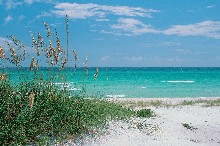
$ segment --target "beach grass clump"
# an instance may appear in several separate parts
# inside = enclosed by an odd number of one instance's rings
[[[27,145],[31,144],[44,145],[51,145],[69,138],[72,138],[80,134],[88,132],[104,125],[110,120],[122,119],[135,116],[135,112],[118,104],[95,98],[89,99],[85,99],[85,93],[83,92],[71,94],[66,86],[68,82],[65,77],[68,77],[68,38],[69,34],[68,30],[68,18],[66,15],[66,50],[64,50],[60,40],[56,28],[55,31],[56,37],[53,37],[49,24],[42,22],[47,32],[46,37],[44,37],[43,33],[38,32],[36,38],[34,37],[34,33],[31,32],[31,44],[32,48],[36,54],[32,56],[27,55],[26,48],[17,38],[12,35],[8,38],[12,39],[13,45],[7,42],[8,49],[0,46],[0,116],[0,145]],[[13,81],[8,74],[10,68],[5,67],[5,62],[12,64],[12,72],[18,72],[18,81]],[[41,69],[41,61],[45,59],[48,64],[48,66],[45,73]],[[86,55],[85,67],[84,70],[86,79],[88,76],[88,55]],[[61,78],[58,77],[62,77],[63,88],[59,88],[54,85],[55,82]],[[74,65],[74,71],[76,71],[76,63],[79,63],[75,49],[73,52],[75,60]],[[98,69],[97,67],[94,76],[94,81],[98,76]],[[28,69],[30,76],[24,76],[23,72],[27,71]],[[23,68],[21,64],[28,64],[30,68]],[[65,68],[67,72],[62,72]],[[26,62],[28,60],[31,62]]]
[[[199,128],[196,128],[187,123],[182,123],[183,127],[186,127],[184,128],[191,130],[195,130]]]
[[[220,98],[214,98],[210,99],[205,99],[191,100],[185,100],[173,106],[192,106],[196,105],[208,107],[216,106],[220,106]]]
[[[149,118],[153,116],[153,111],[150,109],[140,109],[142,110],[138,110],[136,113],[137,117],[145,117]]]
[[[206,106],[220,106],[220,99],[216,99],[218,100],[212,100],[206,103]]]
[[[148,101],[124,101],[118,102],[125,107],[135,108],[136,107],[150,107],[148,106],[158,107],[169,106],[169,104],[164,102],[160,100],[152,100]]]
[[[98,127],[103,125],[110,120],[127,118],[135,114],[134,112],[119,105],[111,102],[95,99],[84,99],[79,96],[74,97],[70,98],[61,91],[56,91],[56,89],[52,89],[52,93],[50,88],[46,86],[42,86],[37,84],[32,83],[23,83],[16,88],[12,86],[6,82],[1,82],[0,87],[1,92],[0,93],[0,115],[1,113],[0,122],[0,145],[11,145],[18,144],[20,145],[32,143],[42,143],[42,139],[48,142],[51,137],[52,136],[48,136],[48,133],[53,133],[51,134],[57,141],[61,141],[68,137],[73,136],[93,130]],[[50,137],[46,140],[45,137]]]

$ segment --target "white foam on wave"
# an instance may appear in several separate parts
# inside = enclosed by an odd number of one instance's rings
[[[66,90],[71,91],[80,91],[82,89],[76,88],[66,88]],[[64,90],[64,88],[60,88],[59,90]]]
[[[59,85],[61,85],[72,84],[68,82],[69,83],[61,82],[56,82],[52,84]]]
[[[106,97],[113,98],[122,98],[126,96],[123,94],[121,95],[106,95]]]
[[[76,88],[71,88],[67,90],[74,91],[80,91],[82,89]]]
[[[194,83],[196,81],[188,80],[175,80],[173,81],[162,81],[160,82],[167,83],[165,82],[170,83]]]
[[[140,88],[145,89],[148,88],[144,86]]]

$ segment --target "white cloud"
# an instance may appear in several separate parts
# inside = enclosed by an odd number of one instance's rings
[[[118,24],[112,25],[111,26],[112,29],[122,30],[130,34],[131,35],[140,35],[146,33],[159,33],[159,30],[154,29],[151,25],[147,25],[138,20],[130,18],[122,18],[118,19]]]
[[[180,46],[181,44],[182,43],[174,42],[163,42],[158,45],[163,46]]]
[[[23,0],[25,1],[17,0],[6,0],[6,9],[10,9],[15,8],[20,5],[27,4],[33,4],[34,2],[38,2],[51,3],[56,4],[57,3],[56,0]],[[2,0],[0,0],[0,5],[2,2]]]
[[[191,54],[192,52],[187,49],[172,49],[175,51],[180,54]]]
[[[15,8],[19,5],[22,5],[22,2],[18,2],[17,0],[7,0],[6,3],[6,9],[10,9]]]
[[[118,30],[121,34],[122,30],[124,33],[122,34],[131,36],[134,35],[139,35],[147,33],[160,34],[170,35],[187,36],[203,36],[216,39],[220,39],[220,21],[213,21],[209,20],[198,23],[186,25],[174,25],[167,29],[163,30],[156,29],[151,26],[152,25],[145,24],[142,22],[138,20],[130,18],[119,18],[117,24],[111,25],[111,28],[114,30]],[[162,44],[165,45],[175,45],[170,43],[171,44]],[[177,45],[179,44],[174,44]]]
[[[41,14],[36,16],[37,19],[40,19],[42,17],[51,17],[53,15],[51,13],[45,12],[41,12]]]
[[[108,19],[96,19],[96,21],[101,22],[102,21],[107,22],[111,20]]]
[[[174,57],[172,58],[168,58],[167,61],[172,62],[184,62],[188,60],[178,57]]]
[[[50,11],[54,14],[59,17],[63,17],[67,14],[71,19],[84,19],[88,17],[92,17],[95,16],[100,18],[104,18],[105,16],[110,14],[122,16],[132,16],[147,17],[151,18],[153,13],[159,12],[158,10],[150,9],[145,9],[138,7],[119,6],[113,6],[101,5],[90,3],[86,4],[68,3],[60,3],[56,5],[54,10]]]
[[[13,20],[13,17],[9,15],[8,16],[4,18],[4,25],[8,24],[9,22]]]
[[[8,43],[13,44],[13,41],[10,40],[6,38],[0,37],[0,45],[5,49],[9,48],[8,47],[6,43],[6,42],[10,42]]]
[[[144,58],[140,56],[134,56],[130,58],[130,61],[142,61]]]
[[[33,0],[24,0],[25,3],[32,4],[33,2]]]
[[[216,61],[220,61],[220,56],[216,56],[215,59]]]
[[[207,9],[214,8],[216,6],[214,5],[210,5],[206,7]]]
[[[117,36],[121,36],[123,34],[119,32],[114,32],[102,30],[98,32],[101,32],[99,33],[108,34],[112,34]]]
[[[158,47],[158,45],[156,44],[149,44],[141,43],[137,45],[141,46],[139,47],[147,48],[151,48]]]
[[[55,3],[53,4],[57,3],[56,0],[24,0],[24,3],[31,4],[35,3],[36,2],[40,2],[51,3]]]
[[[24,15],[20,15],[18,18],[19,21],[21,21],[26,17]]]
[[[111,57],[109,56],[104,56],[102,57],[101,57],[100,61],[106,61],[110,60]]]
[[[220,39],[220,23],[219,21],[215,21],[207,20],[209,21],[205,21],[198,23],[186,25],[178,25],[172,26],[172,27],[167,29],[162,32],[163,33],[167,35],[171,35],[186,36],[206,36],[211,38]]]
[[[89,30],[92,32],[97,32],[97,30],[93,29]]]

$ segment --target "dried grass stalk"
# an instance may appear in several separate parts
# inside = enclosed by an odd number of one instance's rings
[[[33,56],[32,59],[30,66],[30,70],[33,70],[33,68],[37,68],[37,62],[34,58]]]
[[[98,68],[96,68],[96,73],[94,75],[94,80],[96,80],[98,76]]]
[[[61,49],[60,41],[58,33],[55,27],[56,36],[57,50],[58,54],[60,54],[62,52]]]
[[[86,54],[86,59],[84,65],[85,63],[85,65],[84,69],[86,78],[88,77],[88,54]]]
[[[44,25],[46,29],[48,34],[47,37],[52,36],[52,33],[49,26],[46,22],[43,22]]]
[[[34,96],[35,96],[34,92],[31,92],[30,96],[29,97],[29,103],[30,109],[32,109],[34,104]]]
[[[5,51],[1,45],[0,48],[0,58],[5,58]]]
[[[5,79],[5,74],[3,72],[0,76],[0,80],[3,82]]]
[[[66,15],[66,20],[65,18],[66,26],[66,63],[67,65],[66,65],[68,69],[68,44],[69,39],[68,38],[69,34],[68,29],[68,15]]]
[[[66,57],[62,63],[61,69],[64,69],[65,64],[67,63],[67,60]]]

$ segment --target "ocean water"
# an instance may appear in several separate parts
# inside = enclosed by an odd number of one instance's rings
[[[38,76],[48,80],[49,77],[53,78],[53,83],[58,89],[62,90],[65,86],[67,90],[70,90],[72,94],[82,92],[89,96],[95,96],[104,98],[108,97],[135,98],[163,98],[167,97],[172,98],[195,97],[220,97],[220,68],[164,68],[166,67],[158,68],[132,68],[128,67],[118,68],[99,68],[98,78],[94,81],[94,76],[96,68],[88,68],[88,77],[85,76],[84,68],[77,68],[76,72],[73,68],[68,68],[68,70],[63,70],[55,69],[51,70],[46,68],[40,68],[37,74]],[[3,72],[7,72],[8,76],[15,84],[19,82],[21,78],[31,80],[37,75],[32,71],[31,73],[27,68],[23,68],[23,71],[18,72],[16,68],[8,68]]]

